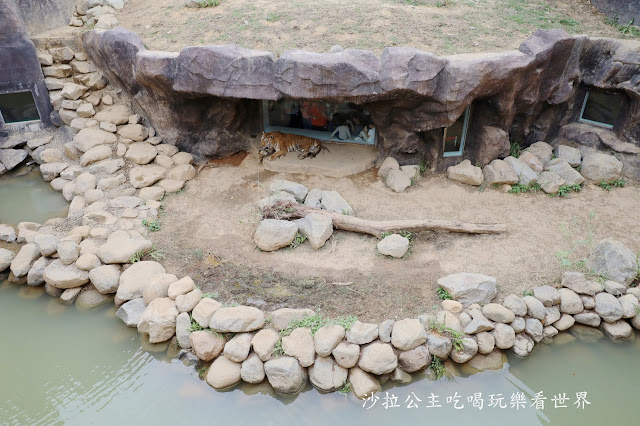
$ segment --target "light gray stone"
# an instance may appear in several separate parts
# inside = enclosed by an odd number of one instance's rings
[[[503,306],[504,306],[513,312],[516,316],[523,316],[527,314],[527,306],[521,298],[513,294],[506,297],[503,302]]]
[[[584,307],[582,300],[579,295],[572,290],[567,288],[563,288],[559,290],[559,292],[561,298],[560,311],[564,314],[577,314],[583,311]]]
[[[85,284],[89,281],[89,274],[85,271],[80,270],[74,265],[65,265],[59,260],[53,260],[45,269],[43,273],[43,277],[46,283],[53,287],[64,289],[79,287]]]
[[[465,160],[455,166],[451,166],[447,168],[447,175],[448,179],[461,183],[476,186],[481,185],[484,181],[484,176],[480,167],[473,166],[470,160]]]
[[[23,245],[11,262],[10,269],[14,276],[18,278],[26,276],[34,263],[41,255],[39,247],[34,243],[28,243],[30,244]]]
[[[450,354],[451,359],[456,362],[460,364],[464,363],[468,361],[475,356],[478,351],[478,346],[476,341],[469,337],[462,338],[462,348],[460,349],[453,348]]]
[[[314,335],[314,342],[315,352],[321,357],[328,357],[337,346],[344,338],[346,333],[344,328],[339,325],[333,324],[321,327]]]
[[[483,172],[486,182],[490,184],[514,184],[518,182],[519,178],[511,166],[503,160],[495,159],[484,168]]]
[[[261,383],[265,379],[264,363],[255,352],[250,354],[246,360],[242,362],[241,369],[241,379],[245,382],[253,384]]]
[[[363,347],[358,365],[363,370],[378,375],[390,373],[398,366],[398,360],[391,345],[383,343],[375,342]]]
[[[560,294],[556,288],[546,285],[534,288],[533,292],[535,297],[541,301],[545,307],[549,307],[560,303],[561,299]]]
[[[279,340],[279,335],[274,330],[268,329],[262,329],[255,334],[251,340],[251,344],[255,353],[259,356],[262,361],[268,361],[272,356],[275,345]]]
[[[391,338],[391,343],[396,348],[403,351],[408,351],[425,343],[427,338],[427,334],[423,325],[416,319],[405,319],[394,322]]]
[[[141,298],[137,298],[130,301],[124,304],[117,310],[116,315],[119,318],[124,322],[127,327],[137,327],[143,314],[147,307],[147,306]]]
[[[580,151],[576,148],[564,145],[560,145],[554,149],[556,157],[565,160],[569,165],[573,167],[577,167],[581,165],[582,159]]]
[[[347,342],[340,342],[332,352],[333,357],[336,361],[341,367],[349,369],[355,367],[358,361],[360,354],[360,346],[356,344],[352,344]]]
[[[609,323],[613,323],[621,319],[623,315],[623,311],[622,306],[616,297],[608,293],[600,293],[595,296],[595,300],[596,304],[595,311],[603,320]]]
[[[294,196],[297,202],[302,203],[305,199],[308,193],[308,189],[303,185],[295,182],[284,180],[274,180],[269,186],[269,190],[271,194],[278,193],[276,192],[282,191],[286,192]],[[179,153],[178,155],[183,153]]]
[[[521,298],[527,307],[527,315],[538,320],[544,320],[546,312],[544,305],[541,301],[536,298],[532,296],[526,296]]]
[[[511,326],[506,324],[498,323],[492,332],[492,334],[495,340],[495,346],[500,349],[507,349],[511,348],[515,344],[516,336],[516,332]]]
[[[346,333],[346,340],[350,343],[359,345],[363,345],[371,342],[378,338],[378,328],[377,324],[363,323],[357,320]]]
[[[333,232],[333,226],[331,218],[325,215],[317,213],[310,213],[305,218],[294,221],[294,222],[298,227],[298,232],[307,238],[312,248],[316,250],[320,249],[331,236]]]
[[[159,262],[151,261],[141,261],[133,264],[120,275],[119,284],[116,294],[117,301],[126,301],[143,297],[143,291],[150,279],[155,275],[167,273]]]
[[[581,313],[580,313],[573,316],[575,322],[593,327],[597,327],[601,324],[601,320],[600,316],[596,313],[591,311],[586,311]]]
[[[223,352],[224,356],[231,360],[231,361],[240,363],[247,359],[248,356],[251,349],[251,345],[252,335],[248,333],[242,333],[236,335],[230,340],[226,343]]]
[[[215,389],[225,389],[237,385],[241,380],[241,364],[231,361],[224,356],[220,356],[213,362],[208,371],[206,377],[206,382]]]
[[[589,259],[591,268],[595,274],[603,276],[610,280],[629,285],[636,276],[638,272],[638,259],[635,253],[619,241],[611,239],[606,239],[599,242],[593,250]]]
[[[567,161],[561,158],[557,158],[549,161],[545,166],[545,170],[547,170],[557,174],[564,180],[567,185],[579,185],[583,183],[585,179],[578,171],[571,167]]]
[[[602,291],[603,289],[601,285],[594,281],[588,281],[584,275],[584,274],[577,272],[565,272],[562,276],[562,286],[570,289],[577,293],[582,295],[595,296],[595,294]]]
[[[212,316],[213,316],[214,312],[222,307],[222,303],[210,298],[206,297],[201,299],[199,303],[193,308],[192,315],[193,320],[197,322],[201,327],[206,328],[208,327]]]
[[[581,173],[588,179],[596,183],[605,182],[610,182],[621,177],[622,175],[623,163],[614,157],[613,156],[600,153],[594,153],[586,156],[582,162]]]
[[[221,333],[234,332],[248,332],[260,329],[264,325],[265,321],[264,313],[257,308],[245,306],[237,306],[235,307],[223,307],[215,311],[211,319],[209,326],[211,329]]]
[[[298,231],[298,227],[295,223],[283,220],[269,219],[263,219],[257,227],[254,238],[256,244],[262,251],[274,251],[280,248],[290,245],[294,239]]]
[[[337,191],[323,191],[321,203],[323,209],[337,213],[347,215],[355,215],[354,211],[352,208]]]
[[[490,303],[482,307],[482,312],[485,317],[493,321],[507,324],[513,322],[515,319],[515,314],[511,310],[507,308],[502,305],[495,303]]]
[[[393,169],[389,171],[385,180],[386,185],[396,193],[402,192],[411,185],[411,180],[405,173],[400,170]]]
[[[545,193],[550,194],[554,194],[558,193],[560,187],[566,184],[565,180],[561,176],[554,172],[548,171],[544,171],[540,173],[537,179],[537,182]]]
[[[538,319],[532,318],[527,318],[525,321],[525,332],[530,336],[531,336],[536,343],[541,341],[543,337],[543,327],[542,323]]]
[[[401,369],[406,372],[409,373],[417,372],[426,368],[430,365],[432,358],[426,345],[420,345],[410,350],[401,352],[398,356],[398,364]]]
[[[348,372],[348,370],[339,366],[331,356],[326,357],[318,357],[314,364],[309,367],[309,378],[312,384],[317,388],[323,391],[328,392],[338,390],[346,383]]]
[[[264,365],[265,373],[270,384],[276,392],[284,394],[292,394],[300,392],[304,387],[307,381],[307,375],[306,371],[294,357],[283,356],[278,358],[267,361]]]

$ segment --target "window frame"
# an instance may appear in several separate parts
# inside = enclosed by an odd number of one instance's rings
[[[9,91],[0,93],[0,96],[4,95],[8,95],[22,93],[30,93],[35,107],[38,115],[38,119],[22,121],[11,122],[7,122],[4,117],[0,109],[0,124],[8,127],[11,126],[19,126],[37,123],[42,123],[42,115],[38,106],[33,90],[29,89],[27,90],[13,91]]]
[[[589,95],[592,89],[587,89],[586,92],[578,121],[580,122],[589,124],[609,129],[613,129],[616,123],[610,124],[596,121],[583,118],[584,113],[588,101]],[[622,103],[623,107],[625,101],[623,96]],[[620,113],[620,111],[616,117],[616,122]],[[605,93],[606,93],[606,90],[602,89]]]
[[[445,151],[446,145],[447,131],[449,127],[444,127],[443,138],[443,157],[454,157],[463,155],[465,146],[468,129],[468,125],[470,117],[471,104],[466,107],[464,114],[464,120],[463,124],[462,135],[460,143],[460,148],[456,151]]]
[[[263,132],[269,132],[278,131],[287,134],[292,134],[314,138],[324,141],[345,144],[351,144],[367,146],[377,146],[377,128],[372,129],[374,132],[373,143],[369,143],[364,140],[354,140],[356,139],[344,140],[330,137],[331,132],[317,130],[303,129],[299,129],[290,127],[278,126],[273,126],[269,124],[269,117],[268,100],[262,100],[261,104],[263,124]]]

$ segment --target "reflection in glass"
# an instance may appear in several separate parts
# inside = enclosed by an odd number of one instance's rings
[[[18,92],[14,93],[0,94],[0,113],[3,119],[6,124],[33,121],[39,121],[40,119],[36,105],[32,94],[29,90],[25,92]]]
[[[349,102],[339,103],[332,103],[317,101],[284,99],[277,101],[263,101],[264,132],[276,131],[307,136],[322,140],[328,140],[336,142],[345,142],[375,145],[375,129],[368,112],[365,108]]]
[[[612,128],[616,121],[622,107],[624,99],[623,95],[598,89],[591,89],[586,93],[580,120],[582,121],[598,125],[605,127]]]
[[[445,129],[444,136],[444,144],[443,157],[462,155],[464,148],[470,112],[470,107],[467,107],[464,113],[456,121],[453,125]]]

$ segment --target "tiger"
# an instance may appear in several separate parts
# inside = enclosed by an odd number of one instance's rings
[[[300,151],[298,158],[303,159],[309,157],[314,157],[323,149],[328,151],[328,149],[322,145],[321,141],[310,137],[292,134],[286,134],[276,131],[263,133],[259,150],[259,162],[261,163],[265,157],[269,156],[272,161],[293,151]]]

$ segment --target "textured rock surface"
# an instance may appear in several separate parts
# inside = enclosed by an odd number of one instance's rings
[[[378,58],[373,52],[351,49],[330,53],[316,53],[297,50],[288,51],[277,57],[269,52],[244,49],[234,45],[188,47],[177,53],[147,51],[139,37],[121,28],[105,32],[85,32],[82,42],[89,55],[110,79],[132,96],[164,140],[177,140],[180,148],[188,150],[196,157],[224,156],[249,148],[243,129],[246,117],[259,116],[250,100],[302,99],[345,100],[365,104],[376,127],[378,148],[384,159],[391,154],[403,164],[416,164],[425,157],[431,166],[441,170],[458,163],[459,158],[442,158],[442,128],[452,125],[474,99],[481,105],[472,114],[473,125],[479,130],[468,133],[464,156],[483,165],[495,158],[508,156],[508,139],[525,141],[525,145],[554,137],[562,120],[574,119],[575,111],[562,109],[569,102],[579,106],[584,96],[583,82],[606,89],[639,91],[632,79],[638,72],[638,43],[630,40],[593,40],[580,36],[572,37],[560,30],[537,31],[515,51],[494,54],[439,56],[406,47],[390,47]],[[637,110],[615,132],[622,139],[638,139]],[[544,163],[551,159],[552,151],[550,146]],[[598,61],[605,54],[612,60]],[[393,96],[402,91],[403,97]]]
[[[485,304],[491,302],[497,293],[496,286],[496,282],[495,278],[481,274],[463,273],[454,274],[438,279],[438,284],[448,292],[453,298],[461,303],[466,307],[474,303],[478,303]]]

